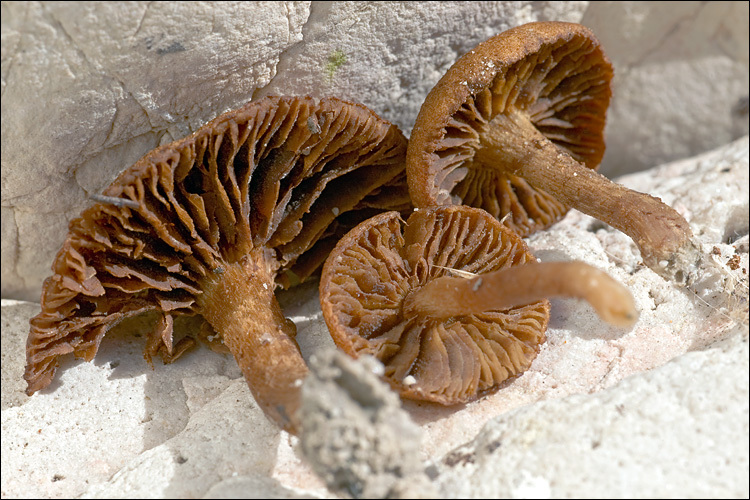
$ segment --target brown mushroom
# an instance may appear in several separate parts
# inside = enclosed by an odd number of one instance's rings
[[[595,172],[604,154],[603,129],[611,95],[612,67],[595,36],[583,25],[559,22],[536,22],[510,29],[482,43],[456,61],[426,97],[414,126],[407,153],[407,170],[410,193],[416,207],[426,207],[438,204],[461,203],[485,209],[500,220],[510,213],[507,224],[524,236],[553,224],[572,207],[601,220],[627,234],[635,241],[646,264],[665,277],[682,282],[685,266],[695,262],[697,249],[688,224],[677,212],[654,197],[628,189]]]
[[[631,325],[637,317],[632,294],[606,274],[582,262],[538,263],[520,237],[483,210],[463,205],[452,205],[416,210],[404,224],[397,212],[383,213],[361,223],[343,237],[324,264],[320,285],[320,300],[324,318],[335,343],[351,356],[372,355],[384,363],[386,380],[406,398],[435,402],[447,405],[467,402],[497,388],[499,384],[522,373],[530,366],[544,340],[549,317],[549,297],[576,297],[588,300],[603,319],[620,326]]]
[[[25,377],[30,395],[50,384],[61,356],[71,353],[91,361],[105,333],[123,318],[147,311],[159,311],[161,318],[146,346],[146,359],[160,352],[167,362],[178,356],[193,340],[188,338],[173,346],[173,318],[178,315],[201,315],[221,337],[235,357],[259,405],[269,417],[291,433],[297,430],[296,414],[300,384],[308,370],[295,340],[295,324],[285,319],[273,293],[278,284],[290,284],[286,270],[301,280],[317,270],[336,240],[359,221],[381,210],[407,207],[404,167],[406,141],[397,127],[381,119],[364,106],[332,98],[268,97],[219,116],[190,136],[153,150],[122,174],[70,226],[69,233],[53,264],[54,275],[45,281],[41,299],[42,311],[31,320]]]

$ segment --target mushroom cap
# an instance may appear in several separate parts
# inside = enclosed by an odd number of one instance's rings
[[[44,282],[41,300],[42,312],[32,319],[27,345],[26,390],[30,394],[50,384],[60,356],[70,353],[91,361],[105,332],[123,318],[153,309],[163,314],[155,333],[171,351],[172,316],[201,314],[196,298],[206,277],[223,273],[223,265],[236,262],[251,252],[267,267],[265,274],[285,286],[291,281],[281,272],[288,270],[302,279],[319,269],[332,246],[344,232],[375,212],[408,207],[404,168],[406,140],[397,127],[381,119],[367,107],[333,98],[290,97],[267,97],[219,116],[189,136],[153,150],[120,175],[104,192],[105,196],[70,223],[68,235],[53,264],[53,275]]]
[[[499,384],[522,373],[530,366],[544,340],[549,318],[549,302],[545,300],[519,307],[440,319],[410,315],[403,310],[408,296],[431,280],[452,272],[480,274],[536,261],[521,238],[483,210],[465,206],[443,206],[414,211],[405,224],[397,212],[383,213],[363,222],[345,235],[326,260],[320,281],[320,299],[323,315],[335,343],[351,356],[372,355],[384,363],[386,380],[405,398],[434,402],[448,405],[470,401],[497,388]]]
[[[499,219],[511,213],[507,224],[523,236],[549,226],[565,215],[567,208],[547,192],[538,189],[522,178],[504,171],[502,165],[484,166],[475,157],[482,130],[499,120],[518,112],[556,146],[587,167],[597,169],[603,155],[605,117],[611,95],[612,66],[592,32],[582,25],[562,22],[535,22],[512,28],[483,42],[456,61],[426,97],[412,131],[407,152],[407,171],[409,188],[415,207],[426,207],[438,204],[466,204],[484,209]]]

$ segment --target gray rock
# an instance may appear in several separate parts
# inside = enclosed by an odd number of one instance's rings
[[[270,476],[276,456],[273,451],[278,445],[279,431],[265,416],[255,402],[244,380],[239,379],[234,381],[209,405],[204,406],[191,415],[186,427],[172,438],[157,446],[145,451],[126,464],[109,480],[88,489],[81,498],[185,498],[215,494],[210,492],[211,486],[236,476]],[[259,479],[268,488],[265,493],[276,491],[272,480]],[[213,441],[218,434],[224,435],[221,444]],[[249,492],[247,498],[254,498]]]
[[[748,498],[748,334],[739,331],[720,347],[689,353],[657,369],[627,378],[615,386],[595,394],[577,395],[527,406],[490,421],[473,441],[449,453],[437,465],[442,493],[452,498]]]
[[[435,498],[435,492],[425,474],[420,456],[421,436],[420,430],[401,407],[398,396],[376,375],[383,370],[382,364],[372,358],[351,359],[340,351],[331,349],[320,352],[311,359],[311,375],[304,382],[303,389],[301,449],[313,468],[333,490],[345,491],[356,498]]]
[[[746,375],[747,351],[720,351],[716,344],[737,334],[747,336],[748,203],[748,141],[747,137],[701,156],[661,166],[623,179],[628,186],[659,195],[684,215],[720,272],[713,283],[707,279],[698,293],[665,281],[641,263],[633,242],[623,234],[575,211],[554,227],[527,240],[533,252],[543,260],[584,260],[609,273],[631,289],[641,314],[637,324],[627,331],[602,323],[588,305],[575,300],[553,300],[548,338],[530,369],[499,392],[460,407],[445,408],[405,401],[401,403],[423,438],[402,439],[401,447],[365,444],[367,428],[350,432],[350,447],[320,440],[323,474],[342,467],[346,480],[365,488],[368,469],[395,482],[389,491],[373,490],[373,495],[418,496],[424,477],[422,460],[438,461],[458,447],[476,438],[488,421],[524,407],[524,412],[577,394],[595,396],[616,387],[620,398],[657,404],[661,396],[644,391],[645,382],[617,385],[691,359],[712,373],[695,376],[680,368],[685,376],[651,379],[663,393],[664,408],[648,407],[662,427],[640,426],[673,444],[676,436],[689,440],[688,423],[662,424],[671,413],[687,417],[682,408],[694,392],[720,423],[726,421],[712,407],[740,419],[733,428],[735,443],[747,444],[747,386],[735,381]],[[221,482],[266,477],[295,492],[321,497],[336,496],[313,471],[297,440],[272,428],[254,402],[232,357],[198,347],[173,364],[149,367],[142,358],[143,336],[150,326],[148,317],[130,319],[107,333],[92,364],[66,358],[51,387],[26,399],[22,380],[28,319],[39,310],[37,304],[2,302],[2,495],[9,498],[28,497],[203,496]],[[314,282],[282,294],[281,303],[297,325],[302,352],[306,359],[333,346],[320,313]],[[655,484],[633,479],[634,469],[609,469],[603,479],[621,485],[633,480],[632,496],[658,495],[661,479],[648,476]],[[521,475],[514,495],[540,495],[557,484],[530,470]],[[720,434],[714,452],[732,466],[747,463],[748,450],[728,446]],[[457,496],[466,492],[469,470],[462,481],[459,470],[446,473],[440,495]],[[670,446],[668,458],[680,464],[710,460],[690,444],[680,449]],[[409,481],[397,481],[378,453],[401,460],[405,471],[416,470]],[[693,489],[704,496],[705,476],[683,477],[679,497]],[[396,414],[394,397],[366,384],[382,400],[372,408]],[[611,460],[631,463],[631,449],[614,450],[624,440],[611,438]],[[346,400],[348,392],[337,384],[321,385],[318,400],[337,395]],[[360,409],[357,418],[332,422],[342,425],[367,422],[372,414]],[[585,413],[575,413],[582,421],[570,423],[572,436],[583,432]],[[589,425],[598,429],[600,414],[591,410]],[[174,325],[177,332],[189,332],[192,324]],[[348,467],[340,466],[345,457],[354,457]],[[733,491],[742,492],[742,480]]]
[[[308,2],[249,3],[229,2],[221,4],[136,2],[129,4],[105,3],[3,3],[2,8],[2,213],[2,295],[38,300],[39,288],[66,233],[68,222],[88,204],[88,195],[100,193],[121,172],[154,147],[185,136],[220,113],[249,102],[254,91],[272,81],[281,53],[302,40],[302,26],[310,11]]]
[[[748,138],[744,138],[700,156],[668,164],[620,179],[627,186],[659,196],[686,217],[702,247],[707,264],[697,276],[695,289],[668,282],[643,265],[633,241],[622,233],[580,212],[572,211],[562,221],[546,231],[532,235],[527,240],[532,253],[543,261],[581,260],[602,269],[629,288],[635,299],[640,316],[633,328],[624,330],[603,323],[587,303],[573,299],[553,299],[547,339],[530,369],[507,387],[459,410],[440,410],[404,403],[425,434],[425,452],[427,456],[442,456],[460,444],[473,438],[490,418],[541,400],[558,399],[572,394],[596,392],[611,387],[628,376],[654,369],[687,352],[703,349],[726,337],[735,326],[748,324],[748,283],[747,218],[750,195],[748,188]]]
[[[615,68],[614,93],[606,128],[607,147],[601,171],[612,178],[682,158],[687,158],[729,142],[748,133],[748,90],[750,75],[748,56],[748,25],[749,7],[747,2],[679,2],[591,2],[581,22],[597,34]]]
[[[559,20],[585,23],[597,33],[616,67],[615,88],[607,132],[609,148],[600,171],[611,176],[639,170],[715,147],[747,133],[748,43],[747,2],[680,3],[662,2],[549,2],[543,1],[414,3],[288,2],[229,2],[36,3],[8,2],[2,3],[2,293],[3,297],[39,301],[39,289],[65,236],[68,222],[121,172],[154,147],[186,135],[221,113],[265,94],[333,95],[363,103],[409,133],[425,96],[453,61],[483,40],[513,26],[536,20]]]
[[[1,398],[0,408],[4,409],[22,405],[28,398],[25,393],[26,383],[23,377],[26,362],[25,349],[26,338],[28,333],[28,319],[39,312],[40,308],[38,304],[7,300],[2,300],[2,349],[0,349],[2,371]]]
[[[214,485],[202,498],[207,499],[219,499],[223,498],[242,499],[283,499],[299,498],[306,499],[318,497],[302,494],[284,487],[277,481],[268,477],[260,476],[237,476],[222,481]]]

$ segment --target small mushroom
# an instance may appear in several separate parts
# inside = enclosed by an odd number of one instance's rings
[[[612,66],[594,35],[583,25],[560,22],[535,22],[510,29],[482,43],[456,61],[426,97],[414,126],[407,151],[407,169],[409,188],[415,207],[426,207],[438,204],[461,203],[485,209],[499,220],[510,214],[506,224],[524,236],[549,226],[558,220],[572,207],[601,220],[627,234],[635,241],[646,264],[666,278],[683,281],[685,268],[696,261],[698,251],[688,224],[677,212],[657,198],[625,188],[596,172],[605,150],[603,134],[611,93]]]
[[[324,318],[335,343],[350,356],[373,355],[385,365],[385,379],[406,398],[435,402],[447,405],[470,401],[497,388],[499,384],[520,374],[530,366],[544,341],[549,318],[549,297],[577,297],[589,301],[603,319],[620,326],[630,326],[638,317],[630,292],[606,274],[582,262],[560,262],[538,263],[520,237],[484,210],[461,205],[416,210],[404,224],[397,212],[383,213],[361,223],[342,238],[325,262],[320,283],[320,301]]]
[[[285,318],[274,295],[275,288],[306,277],[317,270],[340,235],[376,211],[407,208],[404,166],[406,140],[397,127],[377,117],[369,108],[333,98],[268,97],[219,116],[190,136],[153,150],[122,174],[70,226],[69,233],[53,264],[53,275],[44,282],[41,300],[42,311],[31,320],[25,376],[29,396],[50,384],[61,356],[71,353],[91,361],[106,331],[124,318],[147,311],[158,311],[161,318],[146,346],[145,358],[160,354],[167,362],[179,356],[194,340],[185,339],[173,346],[173,317],[180,315],[201,315],[233,353],[259,405],[269,417],[291,433],[298,429],[296,418],[301,383],[308,370],[295,340],[296,326]]]

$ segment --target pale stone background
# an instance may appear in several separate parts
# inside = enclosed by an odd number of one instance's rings
[[[515,25],[537,20],[563,20],[588,24],[600,38],[616,69],[614,96],[607,128],[608,148],[601,171],[612,176],[639,170],[721,145],[748,132],[748,2],[534,2],[213,2],[2,2],[2,297],[39,301],[40,282],[50,274],[50,264],[67,231],[67,222],[86,206],[88,193],[99,193],[120,172],[157,145],[183,137],[220,113],[265,94],[296,94],[331,95],[362,102],[409,134],[424,96],[455,59],[485,39]],[[345,54],[343,65],[330,63],[339,52]]]
[[[373,389],[364,408],[344,397],[352,387],[367,387],[365,368],[347,370],[348,384],[329,380],[305,384],[308,444],[321,450],[312,459],[303,457],[304,446],[268,421],[254,400],[233,358],[202,348],[190,351],[174,364],[148,367],[142,356],[143,336],[149,327],[147,318],[134,318],[107,334],[93,363],[65,360],[52,386],[28,398],[23,392],[24,351],[29,318],[40,309],[36,303],[2,300],[2,498],[218,498],[337,497],[312,470],[311,461],[329,479],[338,470],[350,490],[383,493],[371,479],[379,473],[394,486],[400,484],[402,496],[462,497],[746,498],[750,492],[747,473],[750,462],[748,396],[748,230],[749,189],[748,136],[714,151],[619,179],[629,187],[654,193],[685,215],[719,272],[705,274],[693,291],[666,281],[642,265],[635,246],[627,236],[575,211],[553,227],[527,239],[532,252],[543,260],[583,260],[605,271],[631,290],[641,317],[631,329],[615,328],[600,321],[589,305],[573,300],[553,300],[548,339],[528,371],[498,392],[467,405],[445,408],[411,402],[401,403],[421,434],[420,442],[386,388]],[[334,346],[321,315],[314,281],[280,295],[283,310],[297,325],[301,351],[307,360]]]
[[[442,409],[411,403],[403,405],[422,431],[421,464],[441,496],[748,497],[748,218],[748,2],[681,2],[183,3],[2,3],[2,297],[39,301],[39,289],[71,220],[87,203],[87,193],[96,193],[152,147],[185,135],[222,112],[269,93],[333,95],[362,102],[409,133],[423,97],[456,58],[487,37],[522,22],[550,19],[583,22],[596,32],[617,69],[607,131],[608,151],[601,171],[613,176],[643,170],[618,181],[660,197],[684,215],[722,273],[706,277],[694,292],[668,283],[643,266],[629,238],[574,211],[553,229],[528,239],[533,252],[543,260],[581,259],[602,268],[631,289],[642,315],[634,328],[624,331],[602,324],[586,305],[570,300],[554,301],[548,341],[530,370],[499,393],[461,408]],[[149,326],[137,319],[108,334],[94,363],[68,361],[50,388],[28,399],[21,378],[28,321],[40,308],[37,303],[2,300],[2,498],[131,497],[335,497],[302,457],[298,440],[274,429],[254,402],[233,359],[202,348],[190,352],[178,363],[149,369],[142,357],[142,339],[132,335]],[[281,298],[286,312],[296,321],[305,358],[333,345],[322,322],[313,283]],[[344,64],[330,65],[330,58],[343,51]],[[366,466],[368,443],[361,443],[361,459]]]

